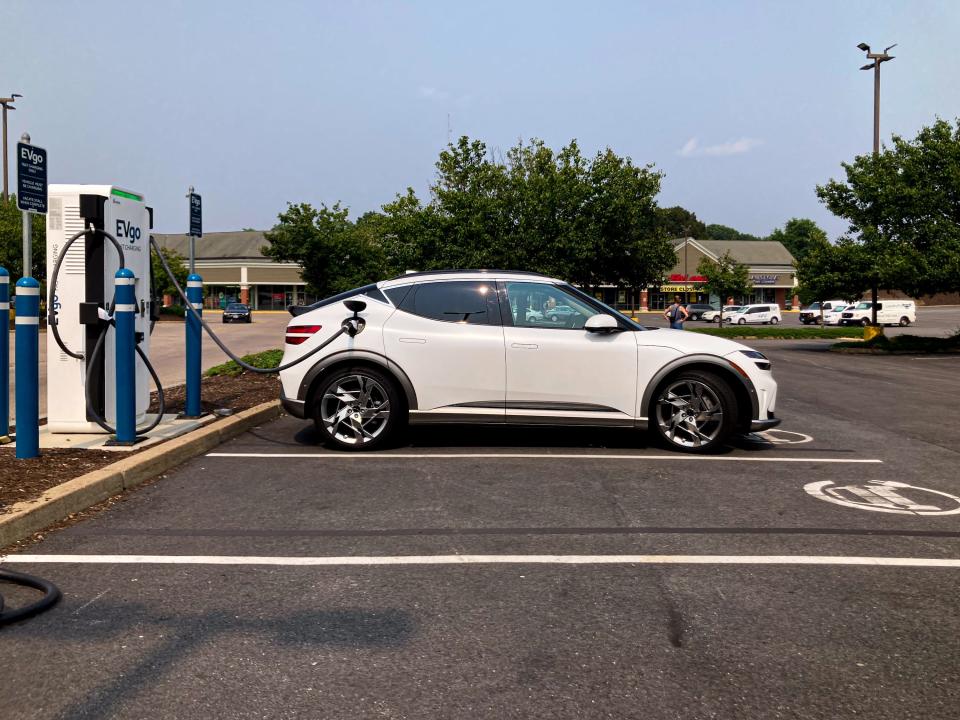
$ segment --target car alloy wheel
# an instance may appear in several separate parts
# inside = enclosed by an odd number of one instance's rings
[[[909,326],[910,322],[909,318],[908,318],[904,316],[900,318],[899,324],[901,327],[905,327]]]
[[[690,371],[671,378],[661,386],[655,397],[653,411],[654,426],[658,434],[670,447],[687,452],[708,452],[727,440],[732,430],[736,417],[736,399],[725,381],[709,373],[697,371]]]
[[[315,423],[318,429],[331,444],[343,449],[370,449],[383,443],[392,433],[400,403],[394,384],[384,375],[369,368],[354,368],[334,374],[323,386],[316,405]]]
[[[779,318],[775,317],[772,317],[770,321],[771,324],[775,325],[779,323]]]
[[[740,318],[738,322],[739,325],[745,325],[746,323],[746,319],[744,318]]]
[[[870,320],[867,318],[863,318],[861,321],[861,326],[866,327],[870,325]]]

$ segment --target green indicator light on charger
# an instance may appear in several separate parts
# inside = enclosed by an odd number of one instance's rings
[[[133,200],[142,202],[143,198],[136,194],[113,188],[111,190],[111,194],[120,197]]]

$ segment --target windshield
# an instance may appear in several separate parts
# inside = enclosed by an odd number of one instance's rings
[[[244,311],[248,308],[245,305],[236,303],[232,303],[227,306],[226,310],[232,312],[237,312]]]
[[[872,306],[870,302],[862,302],[858,304],[857,305],[855,309],[860,310],[868,309]]]
[[[820,309],[820,304],[819,302],[815,302],[813,303],[807,307],[807,310],[810,310],[815,311]]]

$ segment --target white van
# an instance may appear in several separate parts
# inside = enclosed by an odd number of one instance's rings
[[[820,323],[821,319],[821,309],[825,316],[828,311],[833,310],[837,305],[844,306],[850,304],[842,300],[828,300],[821,303],[815,302],[800,311],[799,318],[802,324]]]
[[[849,309],[851,310],[855,307],[857,303],[848,303],[836,304],[830,309],[825,311],[823,317],[823,322],[824,326],[839,326],[842,318],[842,312]]]
[[[777,304],[754,304],[740,307],[738,310],[729,316],[729,323],[738,325],[759,323],[766,324],[778,324],[782,319],[780,308]]]
[[[916,307],[914,301],[894,300],[885,300],[877,303],[877,325],[897,325],[904,327],[916,322]],[[870,324],[872,319],[872,303],[868,301],[863,301],[842,311],[840,325],[861,325],[866,326]]]

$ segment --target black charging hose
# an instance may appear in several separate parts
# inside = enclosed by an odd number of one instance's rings
[[[61,592],[54,584],[46,580],[22,573],[0,569],[0,582],[6,582],[31,588],[44,593],[42,598],[26,606],[10,610],[5,610],[3,596],[0,594],[0,626],[22,620],[48,609],[58,602],[61,597]]]
[[[83,354],[70,350],[63,341],[59,333],[57,325],[57,315],[54,300],[61,266],[71,245],[83,235],[100,233],[112,242],[118,253],[121,268],[125,268],[125,255],[121,245],[114,236],[105,231],[91,226],[90,228],[77,232],[66,241],[57,259],[48,287],[47,319],[49,328],[57,344],[65,354],[76,359],[84,359]]]
[[[322,350],[344,333],[355,334],[359,331],[355,326],[352,332],[348,329],[349,318],[334,335],[304,355],[288,363],[271,368],[259,368],[245,362],[225,345],[197,311],[176,279],[160,248],[151,234],[150,241],[171,281],[188,310],[223,352],[244,369],[254,373],[265,374],[277,373],[301,363]]]

